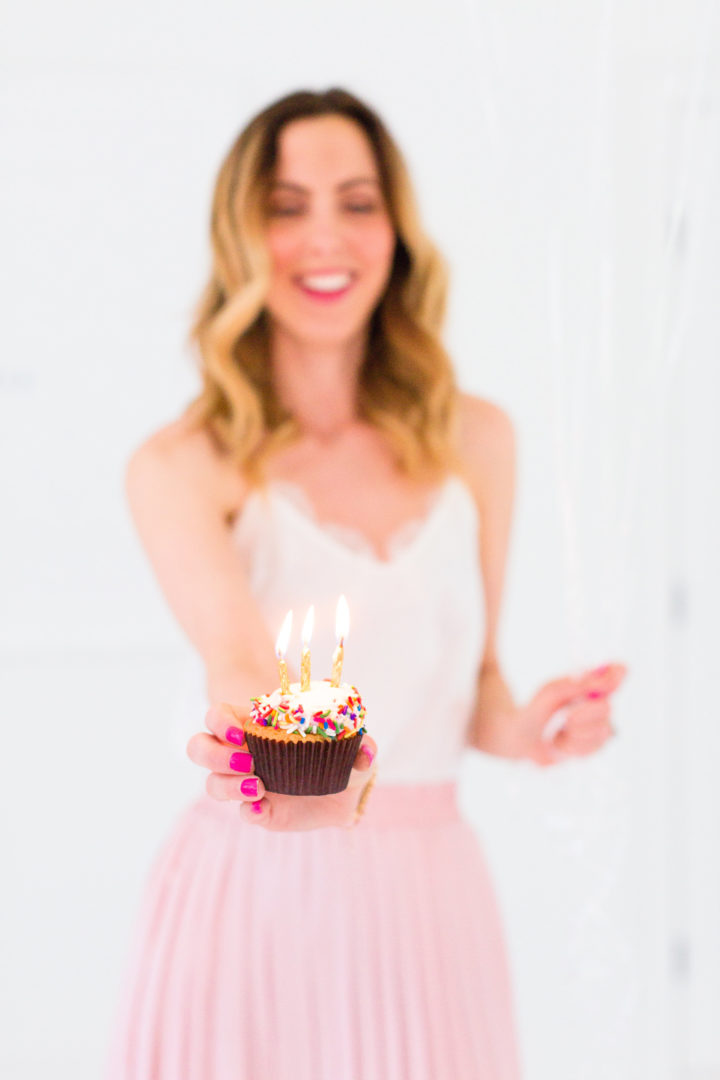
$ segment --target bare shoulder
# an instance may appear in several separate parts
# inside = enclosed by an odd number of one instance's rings
[[[461,392],[459,399],[458,449],[472,486],[481,498],[487,489],[488,481],[491,485],[508,483],[512,481],[515,464],[516,446],[516,435],[514,423],[508,412],[492,400]]]
[[[182,416],[155,431],[133,451],[127,463],[125,477],[126,493],[131,505],[142,502],[144,493],[150,485],[157,491],[171,487],[201,493],[207,502],[215,504],[220,511],[229,516],[235,513],[244,499],[246,484],[239,471],[208,429],[191,424]]]

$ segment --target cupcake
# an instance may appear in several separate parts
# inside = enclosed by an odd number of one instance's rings
[[[291,683],[287,694],[278,689],[252,699],[250,716],[243,725],[248,748],[253,756],[254,771],[269,792],[293,795],[325,795],[345,790],[365,730],[364,721],[366,710],[357,688],[346,683],[334,687],[329,679],[311,682],[309,690],[300,692],[300,683]]]

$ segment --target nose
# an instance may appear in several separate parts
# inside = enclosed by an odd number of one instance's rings
[[[317,209],[307,218],[307,243],[310,250],[325,251],[341,250],[344,242],[342,221],[339,214],[332,209]]]

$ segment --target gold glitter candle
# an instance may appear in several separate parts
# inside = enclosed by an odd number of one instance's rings
[[[279,663],[280,687],[281,693],[285,694],[289,694],[289,682],[287,665],[285,659],[291,631],[293,614],[291,609],[286,615],[276,641],[276,653]]]
[[[303,625],[302,636],[301,679],[300,691],[309,691],[311,687],[311,663],[310,644],[314,623],[314,606],[310,605]]]
[[[341,642],[336,648],[333,655],[333,662],[331,680],[331,685],[335,687],[339,687],[342,675],[343,662],[344,658],[344,648]]]
[[[345,596],[341,594],[336,609],[336,635],[338,643],[333,656],[333,663],[331,681],[332,686],[339,687],[341,681],[344,656],[344,640],[349,630],[349,610]]]

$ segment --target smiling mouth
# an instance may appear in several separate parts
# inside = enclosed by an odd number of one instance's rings
[[[314,300],[322,302],[332,302],[344,296],[352,287],[356,278],[355,274],[345,272],[323,275],[307,275],[294,279],[295,283],[305,295]]]

